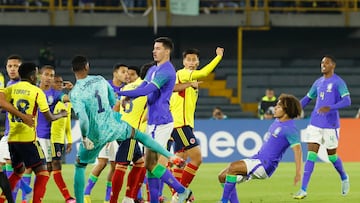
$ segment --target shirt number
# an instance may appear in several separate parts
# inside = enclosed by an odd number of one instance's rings
[[[21,113],[26,114],[26,110],[29,109],[29,101],[22,99],[21,99],[17,101],[16,106],[16,107]],[[11,120],[13,122],[22,122],[22,119],[14,115],[12,115]]]
[[[102,105],[101,96],[100,98],[99,92],[97,89],[95,92],[95,97],[97,98],[98,106],[98,113],[101,113],[105,111],[105,110]]]

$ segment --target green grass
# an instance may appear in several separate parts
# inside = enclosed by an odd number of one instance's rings
[[[300,186],[293,186],[295,163],[281,163],[276,171],[270,179],[264,180],[254,180],[237,185],[238,195],[242,203],[279,203],[288,202],[293,203],[300,202],[305,203],[309,202],[318,203],[360,203],[360,163],[345,163],[344,166],[350,176],[351,190],[347,196],[343,197],[340,193],[341,186],[339,176],[331,164],[325,163],[317,163],[308,189],[308,197],[302,200],[296,200],[292,199],[292,194],[296,192]],[[218,183],[217,178],[217,173],[227,165],[225,164],[212,164],[207,163],[202,165],[190,187],[193,191],[195,196],[195,202],[200,203],[217,202],[221,197],[222,189]],[[105,181],[108,169],[107,167],[101,175],[97,184],[92,191],[92,203],[103,203],[105,188]],[[44,203],[63,203],[64,201],[52,178],[48,182]],[[63,165],[63,175],[70,191],[73,195],[73,165]],[[164,195],[170,198],[168,191],[168,187],[164,186]],[[90,164],[87,168],[87,174],[89,174],[92,167]],[[124,192],[123,189],[120,197],[123,197]]]

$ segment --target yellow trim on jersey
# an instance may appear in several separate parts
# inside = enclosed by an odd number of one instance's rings
[[[121,105],[120,110],[120,112],[122,115],[121,119],[125,121],[131,125],[133,127],[140,130],[140,131],[144,132],[146,128],[147,110],[147,106],[146,101],[147,103],[147,98],[146,96],[142,96],[135,99],[133,99],[125,106],[125,110]],[[127,84],[127,85],[122,88],[123,91],[136,89],[136,88],[144,81],[139,78],[137,80],[132,83]]]
[[[174,128],[186,126],[191,126],[189,127],[194,128],[194,115],[197,101],[198,97],[198,90],[191,87],[189,87],[184,90],[179,92],[174,92],[171,97],[170,102],[170,110],[173,116],[174,122]],[[220,56],[216,56],[211,62],[199,70],[191,70],[186,68],[180,69],[182,70],[177,71],[176,76],[177,76],[176,83],[178,84],[190,82],[194,82],[201,78],[205,77],[211,73],[215,68],[221,60],[223,58]]]
[[[68,143],[72,143],[71,126],[71,103],[69,102],[64,103],[60,101],[59,100],[55,106],[53,114],[54,113],[58,113],[62,110],[66,110],[68,114],[66,118],[61,118],[57,120],[52,122],[51,127],[51,143],[56,143],[65,144],[65,134],[66,136],[66,142]]]
[[[3,92],[4,92],[7,101],[13,104],[16,109],[27,114],[31,114],[37,117],[37,111],[39,108],[40,112],[49,112],[49,107],[47,102],[45,93],[41,89],[34,85],[25,81],[21,81],[17,83],[5,88]],[[9,135],[8,142],[31,142],[36,140],[36,124],[37,119],[35,119],[35,127],[30,127],[25,124],[17,117],[9,113],[8,112],[9,128]]]

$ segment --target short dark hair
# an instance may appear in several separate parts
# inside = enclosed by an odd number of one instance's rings
[[[144,79],[148,71],[152,66],[156,65],[156,62],[152,61],[153,62],[149,62],[142,65],[140,69],[140,75],[139,75],[141,79]]]
[[[323,57],[329,58],[335,65],[336,63],[336,58],[334,56],[330,55],[324,55]]]
[[[162,43],[165,48],[170,49],[171,52],[174,48],[174,45],[172,40],[170,39],[172,38],[166,37],[161,37],[157,38],[153,41],[156,42]]]
[[[7,60],[17,59],[16,60],[22,61],[22,57],[18,55],[14,54],[9,56],[8,55]]]
[[[140,75],[140,68],[137,66],[129,66],[128,69],[130,70],[134,70],[139,77]]]
[[[120,63],[116,63],[113,67],[113,73],[117,71],[120,67],[129,67],[127,65]]]
[[[300,116],[302,111],[302,109],[301,105],[299,101],[295,96],[288,94],[281,94],[279,97],[278,102],[279,100],[279,105],[283,108],[284,112],[292,119]]]
[[[55,72],[55,70],[54,66],[49,65],[46,65],[42,66],[39,72],[40,72],[41,75],[44,71],[45,70],[54,70]]]
[[[30,79],[30,76],[33,76],[35,74],[37,67],[37,65],[35,63],[31,62],[26,62],[22,63],[19,67],[18,72],[21,79]]]
[[[72,70],[75,72],[77,72],[85,69],[86,65],[88,62],[87,58],[86,57],[81,55],[79,55],[75,56],[72,60]]]
[[[193,54],[197,55],[198,59],[200,56],[200,51],[199,50],[194,48],[189,48],[191,49],[186,49],[182,54],[183,58],[187,57],[185,56],[189,54]]]

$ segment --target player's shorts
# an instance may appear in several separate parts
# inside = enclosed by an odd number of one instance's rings
[[[5,162],[6,160],[10,160],[10,156],[8,144],[8,136],[3,136],[0,141],[0,162]]]
[[[162,146],[165,148],[167,147],[167,143],[171,136],[171,133],[173,129],[173,122],[170,122],[172,123],[157,125],[148,125],[146,131],[147,134],[149,135]]]
[[[173,130],[171,135],[175,142],[174,147],[174,151],[177,152],[186,150],[190,149],[199,145],[199,144],[193,132],[193,129],[189,126],[184,126],[182,127],[173,129]]]
[[[12,163],[13,168],[17,168],[22,166],[24,164],[26,168],[30,168],[37,167],[37,166],[45,164],[45,157],[41,147],[38,141],[33,141],[35,142],[17,143],[9,143],[9,147]]]
[[[38,140],[42,149],[44,153],[46,162],[51,162],[52,160],[53,153],[52,152],[52,146],[51,141],[50,139],[42,138],[38,138]]]
[[[55,160],[62,160],[62,156],[65,152],[65,145],[60,143],[53,143],[52,146],[52,159]]]
[[[110,161],[115,161],[116,153],[118,148],[118,144],[117,141],[113,141],[108,143],[102,148],[102,149],[99,153],[98,158],[104,158],[109,160]]]
[[[238,175],[237,179],[237,183],[240,183],[245,182],[251,179],[266,179],[269,177],[266,172],[264,167],[259,159],[243,159],[247,168],[247,172],[248,172],[247,176],[244,176]]]
[[[323,145],[327,149],[334,149],[338,147],[339,132],[339,128],[335,129],[325,128],[321,128],[311,125],[309,125],[306,130],[305,136],[303,141],[307,143],[315,143]]]
[[[125,165],[129,165],[131,161],[135,163],[138,160],[143,156],[143,154],[141,150],[137,140],[133,139],[127,139],[118,144],[119,145],[118,150],[116,154],[116,163],[124,164]]]

